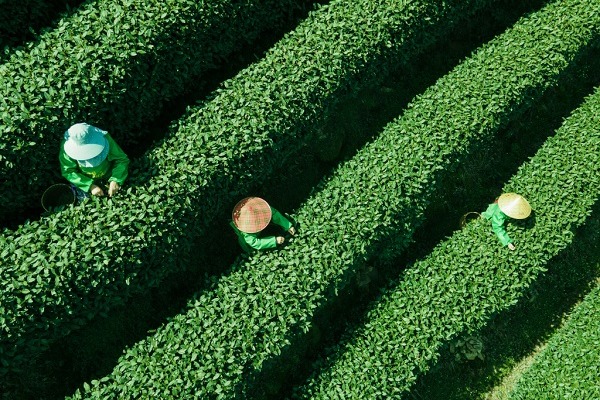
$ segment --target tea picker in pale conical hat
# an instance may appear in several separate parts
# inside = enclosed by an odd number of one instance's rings
[[[65,133],[60,146],[59,159],[62,176],[69,181],[79,200],[91,196],[104,196],[104,190],[99,186],[105,183],[108,185],[107,194],[111,197],[118,192],[127,177],[129,161],[128,157],[107,132],[86,123],[78,123],[71,126]]]
[[[237,234],[239,243],[244,250],[248,252],[255,250],[272,249],[285,242],[284,236],[272,236],[264,235],[262,231],[271,223],[278,225],[290,234],[295,236],[295,229],[292,223],[279,212],[268,204],[264,199],[257,197],[246,197],[237,203],[233,209],[231,226]]]
[[[521,219],[527,218],[531,213],[531,207],[525,198],[518,194],[514,193],[504,193],[493,203],[489,205],[486,211],[481,216],[491,221],[493,230],[503,245],[508,247],[510,250],[514,250],[515,246],[512,240],[508,235],[504,227],[504,223],[508,218]]]

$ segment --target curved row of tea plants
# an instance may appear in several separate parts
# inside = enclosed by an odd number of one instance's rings
[[[507,230],[516,242],[517,249],[513,252],[500,245],[487,221],[479,219],[437,246],[430,255],[407,270],[403,277],[383,293],[364,319],[363,326],[348,335],[337,345],[331,362],[321,361],[322,370],[295,394],[302,398],[351,398],[359,394],[363,398],[398,398],[410,388],[419,374],[426,372],[437,359],[442,348],[452,337],[477,331],[494,315],[515,304],[534,280],[546,270],[546,263],[559,252],[571,244],[575,229],[583,223],[600,196],[600,126],[597,121],[600,110],[600,89],[569,117],[553,138],[549,139],[529,162],[524,164],[505,187],[503,192],[518,192],[528,199],[534,211],[533,216],[521,223],[509,224]],[[550,389],[546,381],[545,394]]]
[[[236,201],[262,183],[313,136],[314,127],[327,109],[338,97],[375,79],[389,66],[404,62],[449,29],[451,25],[485,4],[487,0],[445,2],[439,7],[428,1],[413,1],[399,8],[397,3],[367,0],[338,0],[310,15],[297,29],[282,40],[261,60],[225,83],[212,100],[192,110],[171,129],[169,136],[143,157],[132,162],[130,186],[113,200],[96,199],[44,219],[23,225],[15,233],[5,230],[0,238],[0,255],[4,261],[0,276],[0,359],[4,360],[0,373],[26,361],[33,352],[43,350],[52,341],[65,335],[89,319],[125,301],[131,294],[159,284],[165,276],[189,266],[191,247],[214,221],[225,220]]]
[[[516,400],[549,398],[550,399],[600,399],[600,320],[599,316],[600,306],[600,286],[589,293],[581,303],[577,305],[565,323],[550,339],[547,345],[540,354],[536,355],[534,362],[522,375],[513,391],[508,398]]]
[[[203,397],[232,398],[259,398],[273,394],[268,386],[277,387],[277,377],[299,360],[302,347],[309,341],[305,334],[312,327],[314,317],[323,313],[345,286],[377,251],[382,240],[392,236],[397,238],[396,253],[406,247],[436,189],[436,179],[450,171],[479,142],[489,139],[509,120],[535,101],[580,52],[599,32],[589,29],[600,17],[582,13],[590,3],[581,0],[574,6],[554,5],[524,21],[486,46],[414,101],[402,117],[389,125],[377,139],[358,152],[354,158],[340,167],[300,209],[294,217],[300,225],[300,233],[286,249],[274,252],[257,254],[239,262],[209,290],[198,295],[186,313],[177,316],[152,336],[134,346],[121,359],[111,375],[89,385],[73,398]],[[355,385],[356,390],[364,390],[363,385]],[[539,28],[545,35],[536,35]]]
[[[87,121],[110,131],[122,146],[145,140],[142,125],[158,115],[165,101],[184,92],[190,81],[214,66],[220,60],[280,21],[302,4],[303,0],[217,0],[208,2],[189,0],[130,0],[124,1],[100,0],[86,3],[77,13],[62,20],[55,29],[41,36],[39,43],[32,43],[24,50],[18,50],[0,69],[0,220],[38,202],[44,189],[60,178],[57,156],[58,146],[66,129],[75,122]]]

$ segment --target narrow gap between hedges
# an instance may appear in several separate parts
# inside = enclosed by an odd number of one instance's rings
[[[255,193],[265,198],[280,211],[291,213],[310,195],[311,189],[341,161],[348,159],[387,123],[397,116],[413,97],[427,88],[483,43],[488,41],[514,23],[521,14],[538,9],[545,1],[537,0],[525,6],[514,0],[505,0],[502,6],[495,4],[493,9],[478,13],[470,22],[462,24],[438,44],[430,47],[409,66],[390,74],[382,84],[363,90],[357,95],[342,100],[330,119],[321,128],[325,136],[331,138],[330,143],[320,143],[314,148],[303,149],[285,166],[274,174],[269,186],[255,188]],[[208,282],[227,270],[241,252],[235,238],[225,219],[213,226],[211,240],[198,244],[197,263],[190,270],[170,277],[159,287],[134,297],[125,305],[117,308],[108,315],[96,318],[85,327],[52,346],[50,350],[40,355],[31,369],[20,375],[18,385],[23,388],[23,398],[55,398],[70,394],[84,382],[103,377],[111,372],[123,350],[148,336],[158,327],[180,312],[190,297],[208,287]],[[162,115],[162,128],[155,122],[156,132],[164,132],[170,121],[182,113],[185,107],[203,96],[191,90],[189,94],[175,101],[170,111]],[[342,328],[345,317],[334,324],[338,327],[325,337],[317,340],[317,349],[335,339]],[[233,75],[238,68],[214,72],[214,88],[222,80]],[[307,368],[295,375],[302,378],[306,376],[311,361],[320,350],[314,350],[302,364]],[[281,394],[286,391],[294,381],[289,376],[282,378]],[[236,57],[250,62],[257,57],[253,51]],[[263,37],[264,50],[268,49],[274,38]],[[372,279],[371,289],[384,282],[383,275],[378,279]],[[342,298],[341,310],[351,298],[351,294]],[[363,302],[366,298],[362,288],[359,297]]]
[[[47,31],[56,27],[61,18],[64,18],[76,12],[76,10],[85,0],[47,0],[38,3],[44,3],[42,7],[36,7],[36,5],[31,5],[24,1],[21,6],[28,9],[28,16],[31,26],[19,26],[18,31],[14,31],[0,30],[0,62],[2,62],[18,49],[22,48],[29,42],[38,42],[37,37]]]
[[[476,334],[472,335],[483,342],[483,360],[456,360],[456,356],[446,348],[442,353],[439,361],[432,370],[417,381],[412,392],[418,398],[452,400],[484,398],[486,393],[512,372],[512,368],[521,360],[535,352],[537,346],[546,342],[555,331],[560,327],[562,320],[583,297],[596,286],[597,279],[600,275],[600,202],[597,202],[587,222],[576,231],[573,244],[558,255],[548,264],[548,272],[535,281],[516,306],[498,315]]]
[[[592,93],[594,87],[600,86],[600,61],[590,53],[579,64],[567,70],[556,87],[550,88],[532,108],[513,121],[490,143],[475,149],[460,166],[440,184],[435,200],[427,209],[425,223],[413,234],[414,242],[394,263],[382,265],[374,259],[366,269],[358,272],[354,285],[343,292],[327,309],[322,311],[315,320],[314,328],[306,336],[308,343],[292,343],[291,347],[303,348],[303,361],[285,376],[280,391],[273,393],[272,399],[290,397],[294,386],[303,384],[313,371],[312,363],[325,355],[331,358],[336,356],[327,352],[331,346],[338,342],[345,331],[351,334],[362,325],[362,320],[370,304],[377,299],[381,289],[398,279],[405,268],[428,255],[436,245],[458,229],[460,217],[468,211],[482,212],[501,192],[503,186],[517,171],[562,124],[563,120],[582,103],[585,96]],[[430,388],[439,387],[440,374],[436,374],[429,380]],[[463,379],[456,374],[446,377],[446,382],[457,384]],[[462,399],[465,394],[461,392],[454,398]],[[284,354],[278,361],[282,365],[281,359],[286,359]],[[297,353],[289,357],[298,357]]]
[[[205,99],[225,81],[233,77],[253,63],[261,59],[268,50],[288,32],[292,31],[308,14],[315,6],[327,4],[330,0],[306,0],[302,7],[295,11],[289,19],[271,27],[250,45],[244,46],[238,51],[220,60],[214,68],[190,80],[184,93],[165,102],[159,115],[146,123],[138,129],[145,132],[142,142],[122,147],[131,160],[141,157],[167,134],[170,124],[184,116],[187,108]],[[39,205],[7,218],[3,222],[2,227],[12,230],[16,229],[27,220],[34,221],[44,217],[45,212],[39,203]],[[57,179],[65,181],[56,170]]]

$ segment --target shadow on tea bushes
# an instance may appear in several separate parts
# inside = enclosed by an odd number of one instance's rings
[[[429,373],[420,378],[411,392],[416,396],[433,400],[483,399],[490,390],[501,383],[513,370],[517,363],[534,352],[536,347],[547,340],[558,328],[564,315],[595,285],[600,274],[600,204],[597,204],[592,212],[592,216],[575,234],[574,244],[552,260],[548,266],[548,273],[532,285],[525,295],[525,300],[513,308],[495,316],[486,327],[476,333],[484,342],[485,361],[476,363],[457,363],[447,349],[442,351],[440,359]]]

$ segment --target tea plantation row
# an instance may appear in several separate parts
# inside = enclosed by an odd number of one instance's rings
[[[73,123],[85,121],[109,130],[121,145],[126,147],[137,141],[145,141],[145,133],[141,127],[159,114],[165,101],[182,93],[188,84],[235,50],[258,37],[260,33],[278,23],[306,1],[299,0],[217,0],[208,2],[188,0],[128,0],[124,1],[100,0],[86,3],[77,13],[60,21],[57,27],[23,50],[19,50],[0,67],[0,190],[1,196],[0,221],[39,202],[43,190],[58,179],[57,150],[64,131]]]
[[[549,260],[572,242],[574,230],[583,223],[600,196],[600,127],[596,121],[600,110],[600,90],[597,90],[564,124],[528,163],[524,165],[505,187],[503,192],[516,192],[526,196],[534,210],[534,216],[522,223],[509,224],[508,233],[517,242],[517,250],[513,252],[499,246],[497,238],[491,233],[488,222],[481,220],[468,226],[437,246],[429,256],[413,265],[392,288],[385,291],[364,320],[364,326],[339,343],[332,363],[323,362],[323,372],[315,376],[299,393],[299,397],[340,398],[337,394],[340,387],[344,395],[355,394],[370,398],[397,398],[409,389],[419,373],[426,372],[439,355],[439,351],[452,337],[477,331],[494,315],[516,303],[533,281],[544,271]],[[581,365],[594,365],[591,353],[587,360],[581,359]],[[551,388],[544,381],[545,394]]]
[[[510,119],[515,117],[534,102],[598,36],[598,15],[589,12],[590,1],[568,2],[562,0],[519,22],[513,29],[491,42],[416,99],[399,119],[390,124],[376,140],[364,148],[350,161],[340,166],[331,178],[325,181],[294,216],[301,228],[301,233],[285,250],[254,255],[235,264],[230,272],[190,303],[188,311],[176,317],[152,336],[134,346],[121,359],[111,375],[84,387],[74,398],[202,397],[235,398],[260,398],[277,393],[278,378],[302,359],[304,346],[312,339],[305,334],[313,328],[315,318],[327,317],[324,313],[370,258],[381,249],[381,244],[395,243],[391,250],[396,256],[407,246],[415,229],[423,219],[423,212],[438,188],[435,182],[460,162],[477,144],[489,139]],[[490,235],[486,243],[493,253],[507,252]],[[354,381],[354,390],[365,390],[364,385]],[[488,292],[501,290],[502,286],[490,285]],[[352,398],[363,396],[349,390]]]
[[[212,223],[228,215],[233,204],[251,188],[262,183],[313,135],[313,127],[342,94],[370,83],[389,66],[407,61],[460,20],[488,2],[483,0],[446,2],[438,6],[429,1],[411,2],[401,7],[394,3],[368,0],[354,1],[339,0],[313,13],[294,31],[273,47],[266,57],[226,82],[211,100],[193,109],[172,127],[166,139],[132,164],[129,188],[113,200],[96,199],[44,219],[23,225],[15,232],[4,231],[0,237],[1,257],[5,260],[0,277],[1,372],[17,368],[51,343],[101,313],[121,304],[133,293],[159,284],[164,277],[189,265],[195,241],[207,233]]]
[[[600,371],[599,355],[600,351],[600,319],[597,314],[600,309],[600,286],[597,286],[572,312],[565,324],[550,339],[546,347],[536,356],[532,365],[526,370],[517,383],[515,388],[508,398],[512,400],[541,399],[550,396],[554,399],[593,399],[600,398],[600,387],[599,383]]]

